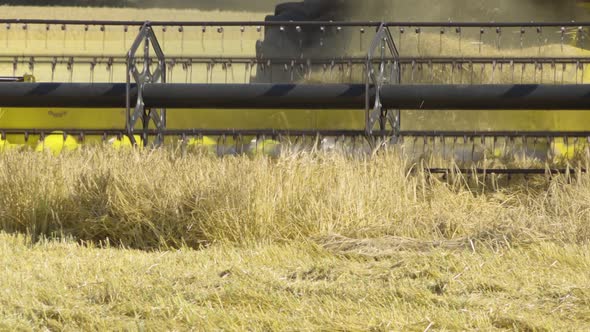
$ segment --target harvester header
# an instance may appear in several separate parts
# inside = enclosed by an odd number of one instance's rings
[[[568,162],[585,153],[590,135],[589,114],[590,88],[586,83],[589,58],[582,38],[570,39],[572,29],[582,36],[588,31],[590,23],[377,22],[276,20],[288,14],[275,13],[274,17],[258,22],[237,22],[1,20],[6,46],[0,53],[0,104],[0,131],[3,140],[16,144],[36,143],[57,132],[63,137],[74,136],[79,141],[103,140],[127,138],[131,143],[160,145],[172,139],[212,141],[231,153],[247,150],[250,143],[271,140],[279,142],[307,139],[333,146],[333,142],[364,139],[372,146],[387,143],[411,148],[413,156],[428,158],[439,152],[445,159],[460,160],[470,165],[516,151],[546,161],[561,155]],[[442,152],[430,149],[429,145],[442,146]]]

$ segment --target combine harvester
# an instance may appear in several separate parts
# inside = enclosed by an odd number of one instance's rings
[[[269,153],[290,143],[319,143],[324,148],[354,149],[387,144],[399,148],[412,158],[428,160],[433,172],[446,172],[453,164],[468,172],[544,174],[561,172],[571,167],[582,168],[577,162],[587,156],[590,133],[590,85],[586,84],[590,59],[588,32],[590,23],[544,23],[538,22],[492,23],[340,21],[351,10],[349,2],[329,0],[282,4],[263,22],[143,22],[129,21],[1,20],[0,41],[6,45],[0,52],[0,150],[26,146],[57,153],[86,144],[105,142],[116,145],[157,145],[180,141],[185,144],[210,147],[223,154],[263,150]],[[538,167],[520,168],[507,166],[514,157],[536,159]],[[369,2],[379,10],[382,2]]]

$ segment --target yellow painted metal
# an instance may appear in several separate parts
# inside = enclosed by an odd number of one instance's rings
[[[231,110],[209,109],[201,110],[169,109],[168,114],[168,129],[200,128],[205,129],[364,129],[363,110],[319,111],[293,110]],[[557,112],[553,111],[496,111],[480,112],[458,111],[402,111],[402,130],[548,130],[575,131],[590,130],[590,112],[580,111]],[[0,29],[0,40],[4,44],[0,55],[25,54],[74,56],[121,55],[128,49],[135,35],[131,28],[127,34],[121,28],[107,27],[105,31],[93,26],[88,32],[81,27],[70,26],[63,30],[57,26],[52,26],[48,32],[44,25],[31,26],[26,30],[15,25],[11,30]],[[213,27],[205,33],[199,28],[186,28],[182,34],[171,28],[166,33],[160,29],[156,32],[166,55],[172,58],[176,56],[254,56],[256,41],[264,37],[262,32],[250,27],[243,32],[239,27],[227,28],[220,34]],[[0,128],[65,128],[88,129],[98,128],[121,129],[125,128],[125,111],[121,109],[72,109],[50,108],[28,109],[0,108]],[[190,76],[178,64],[168,77],[170,82],[184,82],[247,83],[249,76],[236,64],[230,70],[221,70],[220,64],[209,72],[205,65],[194,64]],[[86,82],[91,80],[87,64],[76,64],[71,72],[64,63],[58,63],[54,74],[46,65],[36,64],[35,73],[39,81],[71,82]],[[451,34],[446,34],[444,53],[429,55],[454,56],[480,56],[476,40],[465,40],[462,47]],[[109,70],[103,65],[97,67],[92,77],[95,82],[125,81],[123,64],[116,64]],[[439,49],[442,38],[437,32],[430,39],[432,47],[416,47],[415,40],[405,37],[402,51],[412,56],[415,48],[418,56],[426,56]],[[73,8],[69,18],[88,18],[92,15],[99,15],[95,18],[113,17],[115,10],[110,9],[103,11],[93,8],[92,13]],[[590,52],[568,46],[565,53],[561,53],[561,47],[547,48],[546,56],[589,56]],[[260,20],[264,18],[263,14],[241,14],[223,19]],[[185,15],[176,19],[210,19],[211,13],[202,12],[200,16],[187,12],[176,15]],[[488,47],[483,49],[492,56],[521,55]],[[372,36],[368,31],[360,47],[356,41],[349,46],[354,49],[363,49],[370,43]],[[7,139],[12,144],[24,144],[24,135],[9,135]],[[166,13],[142,11],[140,16],[163,19]],[[13,63],[0,64],[0,72],[6,75],[13,72]],[[538,51],[537,47],[523,50],[523,55],[535,57]],[[38,137],[31,136],[29,144],[34,147],[38,142]],[[590,80],[590,68],[585,68],[583,76]],[[114,140],[114,144],[126,145],[125,141]],[[25,17],[28,13],[19,12],[15,17]],[[18,68],[18,73],[26,69],[22,64]],[[86,137],[87,142],[101,139]],[[421,37],[423,43],[428,40],[426,34]],[[42,14],[49,15],[48,9],[44,8]],[[59,19],[64,13],[55,14]],[[131,19],[126,16],[118,19]]]
[[[320,112],[301,110],[243,110],[209,109],[198,110],[182,109],[169,109],[167,119],[169,129],[190,129],[194,128],[207,129],[349,129],[363,129],[364,114],[359,110],[341,110]],[[64,128],[87,129],[125,129],[125,109],[86,109],[44,108],[34,109],[2,108],[0,112],[0,127],[8,129],[13,128],[28,128],[41,129]],[[24,144],[24,135],[9,135],[8,140],[14,144]],[[36,145],[38,138],[33,136],[29,140],[30,145]],[[93,140],[88,136],[89,141]]]
[[[291,110],[203,110],[173,109],[168,111],[168,129],[188,129],[192,128],[213,129],[264,129],[268,128],[285,129],[362,129],[364,125],[364,115],[362,110],[318,111]],[[590,129],[590,113],[583,111],[496,111],[480,112],[458,111],[404,111],[403,116],[402,129],[407,130],[423,129],[428,130],[540,130],[581,131]],[[33,128],[38,129],[65,128],[88,129],[99,128],[122,129],[125,123],[123,109],[5,109],[0,109],[0,123],[3,128]],[[25,144],[23,135],[8,135],[2,146]],[[202,142],[189,141],[189,145],[213,145],[211,137]],[[39,146],[38,137],[32,135],[29,139],[29,146]],[[572,149],[565,143],[557,143],[557,150]],[[86,137],[86,143],[101,141],[100,137]],[[114,138],[110,138],[113,143],[118,146]],[[57,135],[61,141],[63,135]],[[125,146],[125,141],[118,145]]]
[[[76,138],[70,135],[64,136],[63,132],[52,132],[51,134],[38,141],[35,151],[40,152],[44,152],[44,151],[52,153],[54,155],[58,155],[63,152],[68,151],[73,151],[79,148],[78,142]]]

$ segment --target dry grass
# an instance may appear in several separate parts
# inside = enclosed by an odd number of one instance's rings
[[[47,154],[11,151],[0,154],[0,266],[0,329],[97,330],[374,330],[516,330],[531,331],[588,329],[590,296],[588,267],[590,177],[581,174],[575,179],[514,180],[507,186],[495,189],[460,176],[449,182],[409,172],[410,165],[394,153],[380,153],[369,159],[326,153],[286,154],[276,159],[243,156],[219,158],[167,149],[152,151],[115,151],[101,147],[87,148],[57,157]]]
[[[333,153],[311,153],[286,154],[278,159],[252,158],[246,156],[218,158],[196,153],[184,153],[168,149],[153,151],[116,151],[100,147],[88,147],[82,150],[56,157],[44,154],[8,152],[0,156],[0,206],[1,226],[4,231],[28,233],[35,237],[42,234],[71,235],[78,239],[96,241],[106,240],[138,248],[178,247],[184,245],[195,248],[217,242],[239,244],[298,241],[312,237],[335,234],[354,238],[377,237],[387,235],[435,241],[477,236],[484,231],[495,233],[528,231],[559,242],[576,243],[585,242],[590,233],[587,222],[590,212],[588,178],[584,176],[567,186],[564,179],[514,180],[510,188],[494,190],[490,185],[468,186],[466,178],[458,177],[451,184],[421,173],[409,175],[410,165],[395,153],[384,153],[373,157],[348,157]]]
[[[588,246],[543,244],[492,251],[484,249],[453,251],[435,249],[428,252],[399,251],[377,259],[333,253],[311,243],[257,245],[246,248],[218,245],[199,251],[188,250],[147,252],[107,247],[99,248],[78,245],[69,241],[43,241],[33,245],[21,236],[0,235],[0,255],[2,287],[0,294],[0,330],[114,330],[135,331],[234,330],[419,331],[488,330],[537,331],[580,331],[590,329],[590,303]]]

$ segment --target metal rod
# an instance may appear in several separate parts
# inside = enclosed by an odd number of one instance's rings
[[[388,85],[383,87],[381,93],[383,106],[387,108],[437,110],[567,110],[586,110],[590,108],[590,85],[577,84],[563,85],[545,85],[537,84],[493,85]]]
[[[321,26],[329,27],[331,26],[352,27],[373,27],[377,28],[383,24],[389,27],[462,27],[487,28],[510,27],[518,28],[535,27],[583,27],[590,26],[590,22],[577,22],[573,21],[565,22],[462,22],[417,22],[405,21],[394,22],[358,21],[357,22],[349,21],[127,21],[105,20],[74,20],[40,19],[0,19],[0,23],[5,24],[79,25],[100,26],[142,26],[146,24],[154,26],[236,26]]]
[[[400,136],[417,137],[426,137],[430,138],[445,137],[455,138],[472,137],[490,137],[513,138],[540,138],[557,137],[559,138],[568,137],[590,138],[590,130],[584,131],[537,131],[515,130],[511,131],[507,130],[472,130],[468,131],[464,130],[449,131],[429,130],[404,130],[400,132]]]
[[[324,129],[267,129],[263,128],[257,129],[214,129],[195,128],[191,129],[168,129],[161,131],[154,129],[146,130],[145,134],[149,136],[163,135],[168,136],[225,136],[229,137],[250,136],[282,137],[299,136],[312,137],[316,136],[329,137],[358,137],[367,135],[364,129],[352,130]],[[590,131],[475,131],[426,131],[401,131],[396,133],[402,137],[437,138],[443,137],[452,138],[474,137],[479,138],[493,137],[510,138],[522,138],[522,137],[543,139],[568,137],[590,138]],[[56,128],[0,128],[0,133],[9,134],[23,134],[27,133],[31,135],[48,134],[54,132],[63,132],[71,135],[82,134],[87,136],[127,134],[126,129],[98,128],[81,129],[77,128]],[[376,130],[368,136],[373,137],[389,137],[395,134],[391,130],[380,131]]]
[[[151,107],[188,108],[253,108],[258,109],[262,108],[317,109],[364,109],[365,101],[365,86],[361,84],[328,84],[324,85],[316,84],[149,84],[144,87],[144,101]]]
[[[0,82],[22,82],[24,81],[24,77],[1,76],[0,77]]]
[[[322,129],[227,129],[210,129],[195,128],[191,129],[168,129],[161,131],[150,129],[144,133],[149,136],[163,135],[168,136],[225,136],[229,137],[250,136],[257,136],[278,137],[301,136],[312,137],[316,136],[331,137],[354,137],[367,136],[364,129],[354,130]],[[559,131],[452,131],[445,132],[438,131],[401,131],[397,133],[402,137],[438,138],[442,137],[451,138],[475,137],[482,138],[492,137],[513,138],[520,138],[524,137],[541,139],[571,137],[586,138],[590,137],[590,131],[579,131],[575,132]],[[0,132],[7,135],[22,134],[37,135],[57,132],[66,133],[70,135],[83,134],[87,136],[128,134],[126,129],[98,128],[81,129],[77,128],[0,128]],[[393,135],[393,131],[374,131],[369,137],[389,137]]]
[[[8,135],[22,134],[37,135],[48,135],[52,133],[64,133],[68,135],[80,135],[91,136],[114,135],[127,135],[126,129],[120,129],[106,128],[102,129],[98,128],[90,128],[86,129],[76,128],[12,128],[0,128],[0,133]]]
[[[553,175],[566,174],[575,174],[578,172],[587,173],[587,169],[578,169],[574,168],[570,169],[550,169],[538,168],[524,169],[520,168],[494,169],[485,169],[481,168],[473,169],[461,169],[459,170],[455,169],[433,168],[426,168],[425,171],[432,174],[468,174],[472,175],[475,174],[482,175],[486,174],[509,175],[542,175],[549,174]]]
[[[501,64],[526,64],[530,63],[557,64],[585,64],[590,63],[590,58],[576,57],[476,57],[400,57],[398,60],[400,64],[466,64],[470,63],[475,64],[490,64],[494,62],[498,65]],[[108,62],[116,64],[126,64],[126,58],[124,54],[95,56],[73,54],[69,55],[37,55],[33,54],[24,56],[16,55],[0,55],[0,63],[29,63],[32,59],[37,63],[53,63],[64,64],[69,62],[73,58],[78,62],[99,64]],[[270,57],[262,59],[254,57],[228,57],[168,55],[166,59],[180,63],[184,61],[189,61],[193,64],[225,63],[231,62],[233,64],[255,64],[271,62],[276,65],[282,65],[287,64],[292,65],[307,64],[307,60],[302,60],[298,58]],[[367,61],[366,57],[355,57],[325,58],[319,57],[313,59],[312,64],[361,64],[365,65]],[[394,61],[394,57],[386,57],[373,60],[373,63],[378,64],[384,61]],[[136,63],[142,63],[142,59],[138,59]],[[155,56],[151,59],[157,59]]]
[[[279,108],[302,109],[363,109],[365,105],[366,87],[362,84],[327,84],[323,85],[307,84],[150,84],[145,86],[144,97],[146,104],[152,107],[187,108]],[[522,85],[384,85],[381,90],[381,101],[385,109],[469,110],[587,110],[590,104],[590,85]],[[375,99],[375,89],[370,87],[369,95],[371,99]]]
[[[229,137],[250,136],[265,136],[271,138],[275,137],[304,136],[310,137],[319,136],[325,136],[338,137],[342,136],[349,137],[365,136],[365,130],[359,130],[301,129],[204,129],[194,128],[192,129],[168,129],[160,131],[155,129],[141,130],[139,133],[151,136],[163,135],[166,136],[225,136]],[[119,134],[127,134],[126,129],[116,129],[108,128],[104,129],[96,128],[89,129],[71,128],[34,128],[30,129],[24,128],[0,128],[0,133],[9,134],[22,134],[27,133],[32,135],[47,134],[53,132],[62,132],[70,134],[84,134],[88,136],[92,136],[106,134],[112,135]],[[374,137],[380,137],[391,136],[391,131],[374,133]]]
[[[0,83],[0,106],[5,107],[79,107],[104,108],[110,108],[125,107],[126,95],[126,84],[122,83],[111,84],[109,83]],[[137,89],[134,85],[131,90],[131,94],[137,98]]]
[[[145,85],[143,94],[146,107],[159,108],[224,108],[247,109],[256,108],[309,109],[365,109],[366,86],[362,84],[185,84],[168,84],[152,83]],[[590,103],[590,85],[517,85],[386,85],[382,87],[381,96],[383,107],[387,109],[465,110],[588,110]],[[118,107],[126,107],[126,83],[0,83],[0,106],[9,107],[91,107],[95,108]],[[134,84],[131,88],[131,97],[137,97],[137,88]],[[374,88],[370,87],[368,94],[372,101],[375,97]]]

